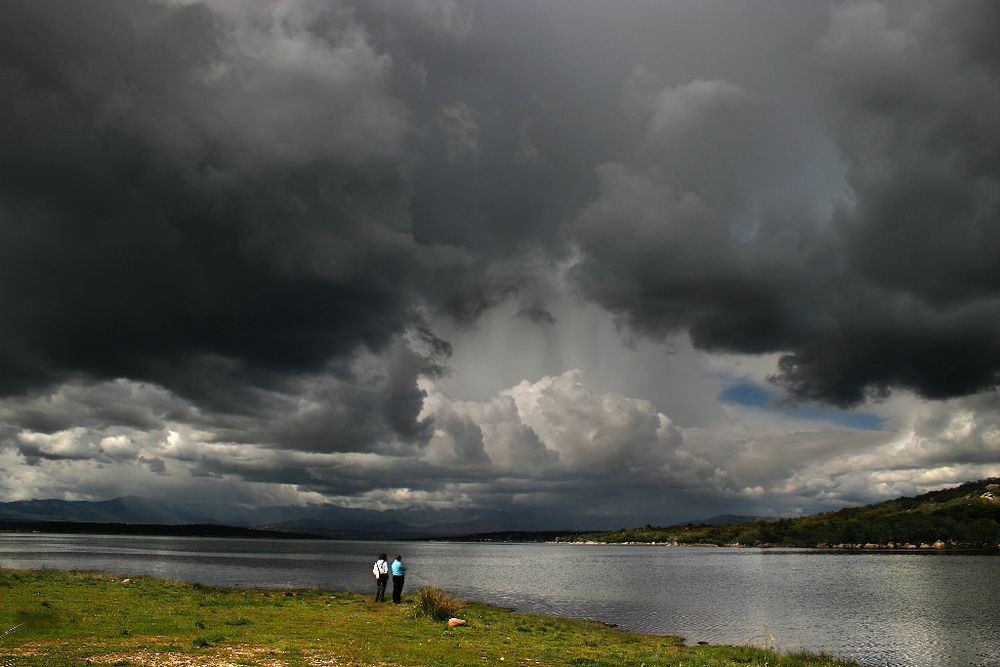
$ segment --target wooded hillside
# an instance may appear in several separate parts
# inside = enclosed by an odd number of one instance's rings
[[[868,548],[1000,548],[1000,478],[993,478],[912,497],[905,497],[870,505],[803,517],[754,522],[746,524],[715,526],[689,524],[660,527],[648,527],[577,536],[573,541],[702,544],[753,546],[763,545],[809,547]]]

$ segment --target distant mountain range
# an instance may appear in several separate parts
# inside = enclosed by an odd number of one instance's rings
[[[52,499],[19,501],[0,503],[0,521],[51,521],[105,523],[182,524],[208,524],[220,522],[207,514],[192,512],[170,504],[137,497],[122,497],[104,501],[68,501]]]
[[[284,506],[249,509],[233,505],[215,504],[173,503],[128,496],[104,501],[35,500],[0,503],[0,523],[70,522],[100,524],[221,525],[247,527],[349,539],[396,539],[446,537],[461,535],[497,533],[508,531],[579,530],[589,527],[563,517],[544,515],[525,515],[509,516],[501,513],[473,512],[464,509],[434,510],[416,508],[382,511],[341,507],[336,505]]]

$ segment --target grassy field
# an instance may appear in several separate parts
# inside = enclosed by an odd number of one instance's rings
[[[31,665],[324,665],[533,666],[557,665],[598,666],[640,665],[731,666],[826,666],[855,664],[807,654],[785,655],[757,647],[685,646],[679,638],[626,633],[596,623],[520,614],[480,604],[467,604],[457,613],[468,625],[453,628],[429,615],[421,615],[416,593],[405,594],[403,605],[375,604],[366,596],[313,590],[279,591],[228,589],[144,578],[125,580],[107,574],[0,570],[0,667]]]

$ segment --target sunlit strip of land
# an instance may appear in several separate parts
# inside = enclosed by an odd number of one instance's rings
[[[862,507],[850,508],[805,517],[755,521],[750,523],[725,525],[708,525],[693,523],[662,527],[652,526],[614,531],[558,537],[553,541],[578,542],[694,545],[817,547],[822,548],[925,550],[957,549],[1000,550],[1000,478],[991,478],[913,497],[904,497]]]

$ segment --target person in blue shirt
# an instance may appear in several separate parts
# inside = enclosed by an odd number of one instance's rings
[[[393,588],[392,599],[393,603],[398,604],[401,602],[401,595],[404,583],[406,567],[403,562],[401,556],[397,555],[391,565],[392,578],[393,582]]]

